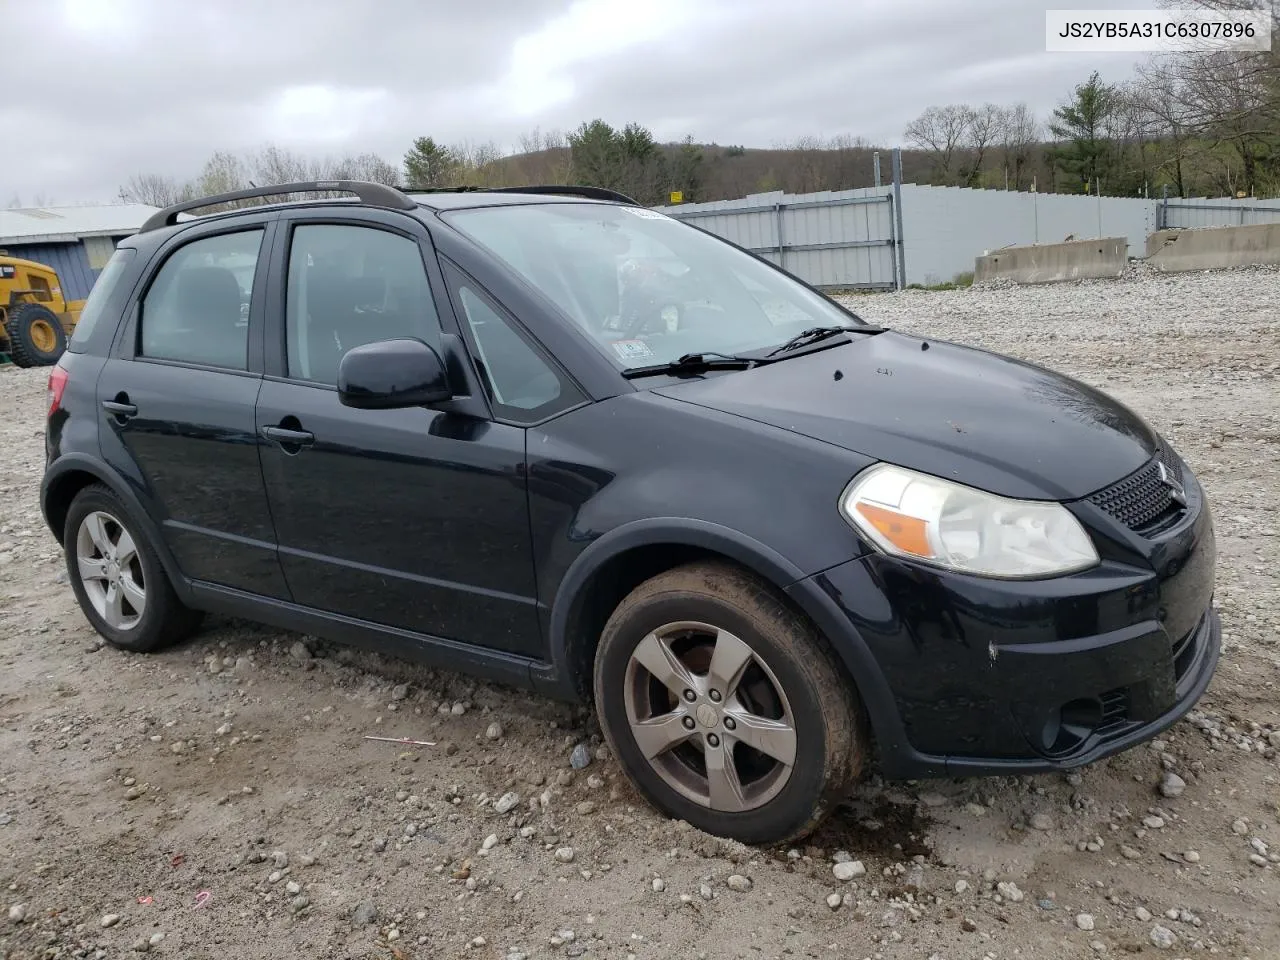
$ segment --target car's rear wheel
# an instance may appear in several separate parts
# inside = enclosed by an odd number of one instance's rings
[[[640,585],[617,607],[604,629],[596,659],[594,693],[604,734],[633,784],[658,808],[707,832],[751,843],[774,843],[801,837],[815,829],[846,793],[864,764],[869,749],[861,706],[822,636],[767,585],[732,566],[710,562],[670,570]]]
[[[188,637],[197,627],[203,615],[184,606],[178,598],[151,544],[118,497],[105,486],[94,484],[80,491],[72,502],[65,523],[63,541],[69,579],[82,610],[96,631],[111,645],[134,652],[147,652]]]

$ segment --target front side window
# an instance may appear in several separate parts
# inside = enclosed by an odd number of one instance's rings
[[[743,353],[772,348],[811,326],[861,326],[860,320],[798,282],[731,245],[659,213],[644,208],[590,203],[541,203],[458,210],[444,215],[452,225],[491,251],[546,296],[595,340],[602,350],[623,368],[668,362],[689,352]]]
[[[441,329],[418,244],[410,238],[384,230],[356,225],[315,224],[298,226],[293,233],[290,250],[286,304],[287,367],[291,378],[335,386],[341,356],[354,347],[386,339],[416,338],[440,350]]]
[[[263,232],[261,228],[202,238],[179,248],[163,263],[142,300],[140,350],[142,356],[241,370],[247,368],[248,310]]]

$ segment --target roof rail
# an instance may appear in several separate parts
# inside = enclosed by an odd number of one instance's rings
[[[575,196],[591,199],[611,201],[634,206],[640,205],[636,200],[617,191],[601,187],[578,185],[528,185],[519,186],[492,188],[492,192],[502,192]]]
[[[579,185],[536,185],[497,187],[484,187],[473,185],[421,188],[409,190],[408,193],[462,193],[477,192],[500,193],[521,193],[543,195],[556,195],[573,196],[621,203],[629,205],[640,206],[637,201],[619,192],[607,188]]]
[[[227,202],[263,197],[312,192],[338,192],[355,194],[361,202],[369,205],[402,210],[414,210],[419,205],[399,189],[372,182],[345,180],[296,182],[241,190],[185,201],[165,207],[154,214],[145,221],[139,232],[146,232],[176,224],[178,215],[188,211]]]

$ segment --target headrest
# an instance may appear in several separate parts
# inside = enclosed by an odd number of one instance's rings
[[[194,309],[203,312],[226,311],[238,318],[241,300],[241,290],[233,272],[229,269],[218,267],[194,267],[180,270],[178,274],[178,299],[185,309]]]

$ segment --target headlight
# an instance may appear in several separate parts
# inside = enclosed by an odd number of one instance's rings
[[[856,476],[841,498],[841,510],[847,520],[887,553],[912,558],[957,571],[982,576],[1011,579],[1048,577],[1078,571],[1095,565],[1100,559],[1089,537],[1074,516],[1059,503],[1008,499],[928,475],[881,463]]]

